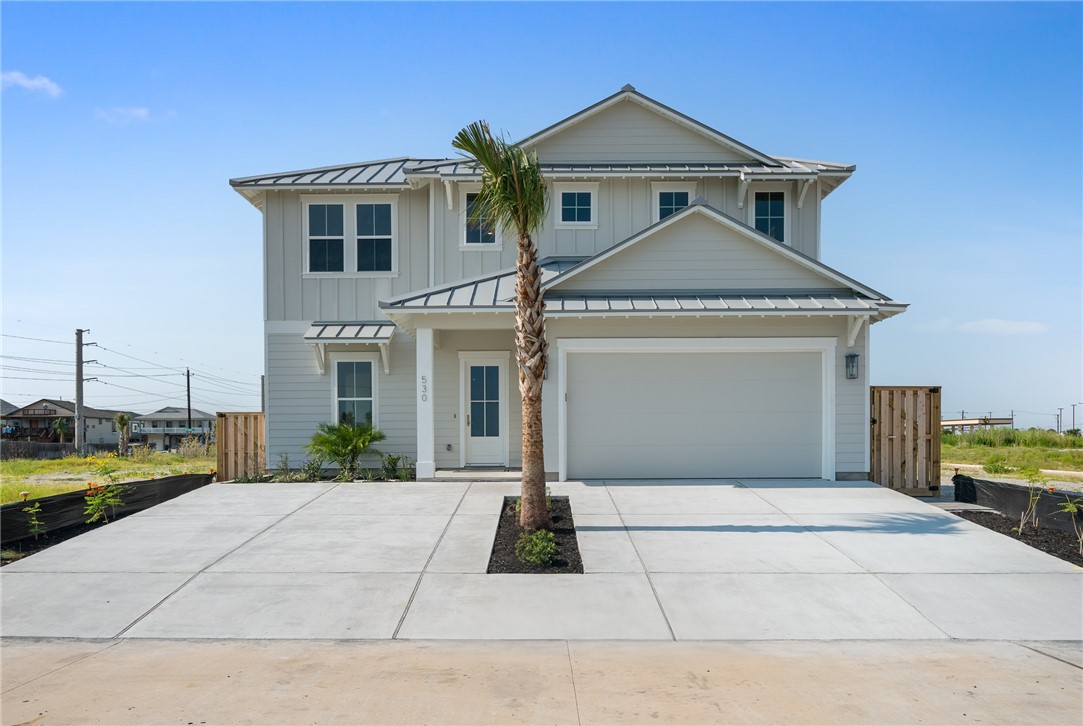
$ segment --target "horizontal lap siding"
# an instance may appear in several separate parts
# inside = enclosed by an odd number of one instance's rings
[[[784,257],[779,253],[713,221],[697,215],[677,222],[670,227],[617,252],[613,256],[574,276],[558,286],[559,290],[595,290],[752,289],[821,288],[835,286],[827,278]]]
[[[289,455],[291,463],[300,463],[305,457],[304,449],[319,424],[333,421],[333,379],[329,367],[327,374],[320,375],[313,347],[304,343],[301,334],[272,334],[267,336],[268,367],[266,382],[267,397],[268,465],[275,466],[284,452]],[[391,374],[384,374],[381,362],[376,363],[379,427],[388,437],[377,447],[386,452],[407,454],[412,459],[416,459],[416,405],[414,396],[415,346],[409,337],[399,330],[391,345]],[[375,346],[366,346],[353,349],[362,352],[376,352]],[[346,351],[346,346],[336,346],[331,350]]]

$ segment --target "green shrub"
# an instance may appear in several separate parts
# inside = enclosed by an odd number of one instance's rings
[[[302,462],[301,473],[305,482],[318,482],[322,480],[323,476],[323,469],[325,461],[322,456],[316,455]]]
[[[1004,474],[1014,470],[1007,465],[1007,458],[1003,456],[990,456],[985,461],[981,467],[988,473],[993,474]]]
[[[366,422],[355,424],[347,421],[336,424],[320,424],[307,447],[307,451],[310,456],[317,456],[334,462],[339,468],[338,480],[349,481],[358,478],[359,472],[358,464],[361,457],[371,454],[379,455],[381,453],[372,445],[385,439],[385,434]]]
[[[557,549],[553,533],[547,530],[537,530],[533,532],[524,532],[516,542],[515,551],[519,560],[525,563],[541,566],[545,566],[552,563],[557,553]]]

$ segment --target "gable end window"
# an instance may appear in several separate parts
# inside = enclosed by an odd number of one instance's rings
[[[754,226],[760,232],[775,239],[780,242],[786,243],[785,226],[785,193],[781,191],[764,191],[755,193],[753,206]]]
[[[468,192],[465,198],[465,217],[466,231],[465,244],[470,245],[496,245],[496,235],[494,230],[479,222],[471,222],[477,202],[478,193]]]
[[[396,199],[390,195],[343,196],[314,195],[302,198],[303,204],[305,238],[303,244],[305,274],[329,273],[347,276],[394,276],[397,262],[396,239]]]
[[[598,228],[598,183],[554,183],[555,209],[556,218],[555,223],[556,228]]]
[[[653,201],[652,216],[652,222],[661,221],[687,207],[695,197],[696,183],[682,182],[655,182],[651,184]]]

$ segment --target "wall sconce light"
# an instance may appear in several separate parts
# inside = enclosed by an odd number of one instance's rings
[[[845,356],[846,372],[846,379],[858,379],[858,361],[859,355],[855,353],[850,353]]]

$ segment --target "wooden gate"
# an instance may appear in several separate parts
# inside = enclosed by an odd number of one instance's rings
[[[940,425],[941,407],[940,387],[913,386],[909,387],[871,387],[871,479],[880,485],[916,496],[937,496],[939,492],[941,453]]]
[[[219,412],[217,416],[216,433],[217,459],[217,477],[219,481],[229,481],[241,476],[250,477],[262,475],[265,471],[265,425],[264,414],[260,412]]]

